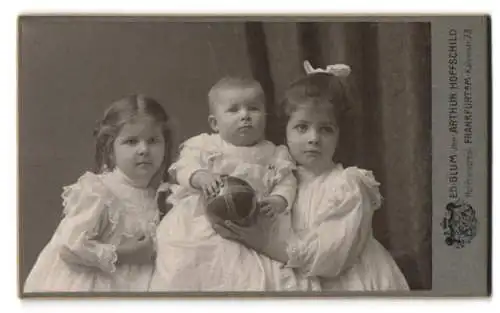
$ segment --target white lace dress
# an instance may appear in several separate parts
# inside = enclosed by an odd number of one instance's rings
[[[314,175],[300,166],[297,171],[299,185],[296,202],[292,212],[292,224],[297,236],[289,241],[288,253],[290,259],[286,266],[294,268],[301,283],[300,290],[331,291],[367,291],[408,290],[408,286],[405,278],[390,254],[372,235],[372,214],[381,206],[381,196],[378,188],[379,184],[374,178],[371,172],[354,167],[344,168],[339,164],[332,164],[332,170],[319,176]],[[357,245],[362,232],[369,232],[369,238],[365,245]]]
[[[134,187],[129,180],[122,172],[116,170],[109,173],[98,175],[88,172],[82,175],[75,184],[64,188],[63,196],[64,216],[50,241],[41,252],[24,285],[24,292],[77,292],[100,291],[147,291],[153,271],[154,263],[147,265],[117,265],[116,247],[122,242],[134,236],[154,236],[159,216],[154,194],[149,190]]]
[[[294,165],[286,147],[277,146],[265,140],[252,147],[237,147],[222,140],[219,135],[202,134],[188,140],[182,145],[180,158],[171,168],[180,185],[175,187],[169,199],[173,207],[160,224],[157,231],[158,240],[156,270],[151,286],[152,291],[257,291],[280,290],[293,287],[294,278],[292,269],[282,269],[282,264],[272,260],[238,243],[224,239],[215,232],[205,215],[204,201],[201,192],[192,188],[188,182],[195,170],[205,169],[214,173],[231,175],[247,180],[257,192],[259,198],[269,195],[282,195],[291,206],[294,200],[296,191],[296,180],[292,172]],[[289,214],[285,214],[279,218],[290,220]]]

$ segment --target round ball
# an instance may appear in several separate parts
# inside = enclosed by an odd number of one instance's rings
[[[251,222],[257,211],[257,202],[256,193],[249,183],[244,180],[231,176],[223,176],[222,179],[223,185],[218,194],[214,197],[206,199],[207,214],[212,221],[228,220],[241,225],[247,225]]]

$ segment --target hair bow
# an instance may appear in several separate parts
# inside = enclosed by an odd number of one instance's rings
[[[351,71],[351,67],[345,64],[339,64],[329,65],[325,68],[327,69],[319,68],[313,68],[310,62],[306,60],[305,62],[304,60],[304,68],[306,72],[306,74],[320,73],[324,73],[333,75],[339,77],[345,77],[349,75]]]

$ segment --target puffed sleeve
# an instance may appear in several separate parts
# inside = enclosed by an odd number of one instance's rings
[[[318,212],[315,219],[314,227],[297,234],[289,240],[287,251],[289,258],[287,266],[297,268],[302,272],[309,276],[335,277],[343,270],[353,263],[363,249],[361,239],[366,237],[367,232],[371,232],[371,221],[374,211],[381,206],[381,197],[378,188],[379,184],[370,172],[352,167],[344,170],[341,177],[332,186],[331,195],[325,195],[329,198],[326,205],[317,208]]]
[[[191,138],[182,143],[180,147],[180,154],[178,160],[169,167],[169,172],[172,177],[175,177],[178,184],[185,187],[192,187],[190,181],[192,174],[199,170],[208,169],[209,165],[210,148],[214,139],[212,135],[206,134],[202,134]]]
[[[106,188],[95,174],[91,173],[86,173],[74,184],[64,188],[63,196],[64,216],[57,230],[57,245],[59,249],[59,254],[62,260],[70,263],[98,268],[106,272],[114,272],[117,258],[115,245],[103,243],[99,241],[102,230],[109,225],[108,214],[106,209],[112,198],[109,194]]]
[[[273,179],[274,179],[273,188],[270,195],[278,195],[283,197],[287,201],[288,205],[287,210],[290,210],[294,202],[296,194],[297,185],[297,181],[295,176],[293,173],[293,169],[295,169],[295,164],[288,150],[285,146],[277,146],[275,154],[275,160],[273,165],[275,173]]]

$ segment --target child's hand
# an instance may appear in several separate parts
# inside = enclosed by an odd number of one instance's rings
[[[208,198],[216,196],[223,185],[222,178],[221,180],[221,175],[208,172],[209,171],[199,170],[192,175],[191,181],[192,187],[202,190],[203,194]]]
[[[117,247],[116,252],[118,257],[117,264],[134,264],[138,265],[145,264],[151,264],[154,260],[156,254],[153,240],[148,236],[143,236],[140,238],[132,238],[122,243]]]
[[[271,196],[265,197],[259,202],[260,210],[263,213],[269,216],[273,216],[275,214],[279,214],[285,212],[286,209],[288,205],[286,200],[281,196],[275,195],[277,196]]]
[[[213,225],[214,230],[221,236],[226,239],[236,241],[251,249],[263,254],[274,260],[285,263],[288,261],[288,257],[286,253],[286,243],[292,232],[291,228],[284,228],[279,226],[279,221],[274,218],[260,213],[257,217],[256,222],[250,226],[240,226],[230,221],[226,221]]]

